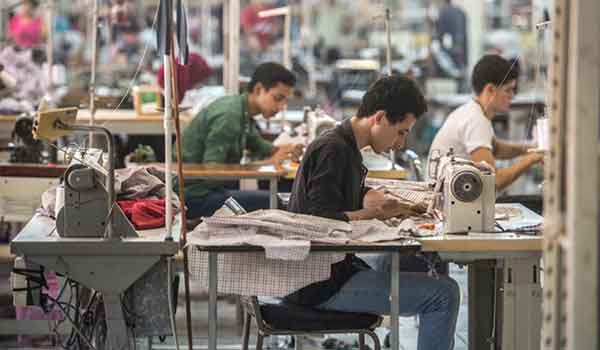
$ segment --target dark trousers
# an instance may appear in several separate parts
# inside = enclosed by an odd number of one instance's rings
[[[186,198],[187,214],[187,218],[191,219],[203,217],[211,217],[215,211],[222,207],[227,198],[232,197],[248,212],[260,209],[268,209],[270,206],[270,192],[261,190],[252,191],[228,190],[212,191],[206,196]]]

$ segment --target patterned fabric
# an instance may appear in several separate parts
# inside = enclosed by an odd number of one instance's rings
[[[374,220],[347,222],[271,209],[237,215],[223,211],[216,215],[206,219],[188,235],[188,250],[190,258],[190,276],[202,282],[202,286],[208,288],[208,253],[200,251],[194,247],[251,245],[264,247],[265,252],[251,252],[219,253],[217,262],[218,292],[242,295],[253,295],[283,297],[313,283],[330,279],[332,265],[344,260],[346,253],[310,253],[311,242],[321,242],[344,245],[352,239],[358,242],[373,242],[398,240],[407,237],[405,227],[391,227],[382,221]]]
[[[266,258],[284,260],[305,260],[310,254],[310,241],[343,244],[349,241],[347,234],[351,232],[351,226],[345,222],[299,214],[273,209],[268,210],[259,210],[246,214],[234,216],[230,215],[217,215],[207,218],[190,233],[188,241],[193,244],[204,246],[246,244],[261,246],[265,249]]]
[[[428,182],[405,181],[399,180],[375,179],[367,178],[366,184],[376,190],[384,191],[387,194],[402,202],[413,205],[420,204],[428,205],[434,198],[435,194],[432,187],[432,183]]]
[[[248,296],[259,295],[264,296],[283,297],[295,291],[312,283],[329,279],[331,271],[331,265],[344,259],[345,254],[329,253],[312,253],[304,261],[278,260],[268,259],[262,251],[255,253],[237,253],[231,254],[223,253],[218,255],[217,264],[217,277],[218,293],[233,294]],[[208,270],[208,252],[201,252],[192,245],[188,247],[190,261],[190,276],[200,281],[203,288],[208,288],[209,275]]]

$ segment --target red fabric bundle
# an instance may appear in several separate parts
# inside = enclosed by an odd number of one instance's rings
[[[118,204],[132,223],[136,229],[142,230],[163,227],[165,224],[165,199],[131,199],[129,200],[121,200],[117,201]]]

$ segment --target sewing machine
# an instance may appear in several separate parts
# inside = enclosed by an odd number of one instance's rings
[[[96,149],[88,149],[73,152],[71,164],[65,172],[64,181],[57,189],[56,193],[57,199],[56,203],[61,203],[54,207],[57,212],[56,217],[56,225],[58,234],[62,237],[103,237],[107,229],[107,219],[110,214],[113,231],[122,237],[138,237],[137,233],[119,206],[115,205],[108,207],[107,202],[109,194],[106,187],[101,184],[106,182],[106,177],[110,176],[103,166],[103,151]]]
[[[433,175],[430,171],[430,177],[436,180],[435,191],[439,194],[432,205],[436,205],[442,209],[444,220],[444,233],[484,232],[493,234],[495,223],[494,217],[495,199],[495,176],[493,169],[483,164],[455,157],[451,152],[445,156],[433,159],[434,165]]]
[[[337,123],[335,119],[325,113],[325,111],[318,107],[313,109],[309,107],[304,107],[304,122],[306,125],[308,136],[308,143],[312,142],[316,138],[327,130],[334,128]]]
[[[43,163],[48,157],[48,153],[44,144],[40,141],[34,139],[32,134],[33,118],[30,114],[22,114],[16,118],[14,127],[11,135],[12,141],[8,143],[8,148],[10,151],[10,163]]]
[[[61,274],[75,282],[101,294],[104,307],[103,332],[95,332],[95,338],[87,340],[94,342],[98,348],[123,349],[131,345],[126,319],[131,319],[131,311],[135,316],[134,336],[169,334],[169,305],[171,301],[172,278],[167,283],[171,268],[167,262],[169,257],[177,253],[178,244],[161,229],[144,231],[138,235],[115,202],[113,139],[109,131],[103,127],[74,124],[78,109],[68,108],[40,112],[34,124],[33,131],[36,138],[50,140],[74,131],[101,132],[107,137],[107,163],[102,162],[102,153],[91,151],[83,156],[79,154],[66,171],[64,185],[64,206],[58,212],[57,221],[37,214],[11,243],[11,253],[23,257],[28,270],[47,269]],[[129,308],[123,309],[124,298],[132,301]]]

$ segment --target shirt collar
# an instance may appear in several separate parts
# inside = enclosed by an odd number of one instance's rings
[[[362,160],[362,154],[361,154],[357,144],[355,136],[353,131],[351,122],[351,118],[348,118],[341,123],[340,127],[341,135],[346,142],[350,145],[355,152],[358,157]]]

